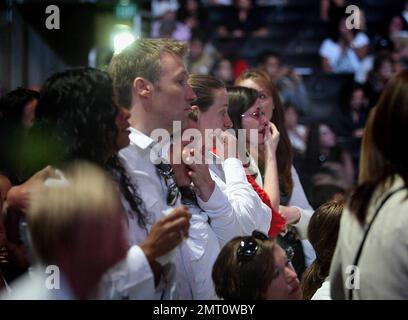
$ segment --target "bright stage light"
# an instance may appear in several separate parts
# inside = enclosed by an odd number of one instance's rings
[[[113,49],[115,54],[119,53],[128,46],[133,43],[136,39],[131,30],[129,26],[123,25],[116,25],[112,34]]]

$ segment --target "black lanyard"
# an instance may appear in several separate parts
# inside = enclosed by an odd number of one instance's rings
[[[406,189],[406,186],[402,186],[389,194],[388,194],[377,209],[373,217],[366,230],[362,241],[359,248],[356,256],[354,260],[353,266],[357,266],[366,240],[369,232],[373,224],[373,223],[377,216],[379,212],[384,205],[389,199],[392,196],[396,193],[402,190]],[[353,289],[349,289],[349,300],[353,300]]]

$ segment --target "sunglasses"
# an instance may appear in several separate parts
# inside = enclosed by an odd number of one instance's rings
[[[260,231],[254,230],[252,233],[252,235],[247,237],[242,240],[241,241],[237,250],[237,255],[238,261],[246,261],[250,260],[254,257],[257,252],[259,247],[257,241],[255,240],[260,240],[262,241],[269,240],[269,237]]]
[[[268,236],[258,230],[254,230],[251,235],[241,240],[240,244],[237,250],[237,257],[239,262],[247,261],[251,260],[256,254],[259,248],[258,244],[256,240],[266,241],[271,239]],[[278,239],[278,243],[286,253],[287,259],[291,262],[294,256],[294,249],[284,241]]]
[[[177,200],[180,195],[180,192],[177,186],[173,176],[173,170],[170,164],[161,163],[156,165],[157,170],[159,173],[164,179],[167,188],[167,192],[166,201],[168,206],[173,206],[176,204]]]

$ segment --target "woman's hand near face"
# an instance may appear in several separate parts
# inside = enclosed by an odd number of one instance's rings
[[[267,130],[265,130],[265,139],[264,137],[265,150],[266,154],[264,155],[267,157],[276,155],[276,152],[278,145],[280,137],[280,134],[276,126],[271,122],[269,122]]]
[[[188,174],[192,181],[194,185],[194,189],[196,194],[205,202],[207,202],[211,196],[213,192],[215,187],[215,183],[212,178],[209,171],[208,165],[205,161],[205,155],[201,153],[201,157],[197,157],[197,152],[199,153],[201,151],[196,151],[195,149],[183,150],[183,159],[185,159],[185,162],[188,169]],[[205,150],[202,149],[202,152],[205,153]]]

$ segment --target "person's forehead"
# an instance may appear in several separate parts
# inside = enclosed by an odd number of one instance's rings
[[[222,89],[214,89],[214,102],[222,104],[220,107],[224,107],[228,105],[228,94],[226,89],[224,88],[220,88]]]
[[[168,73],[176,74],[185,75],[187,76],[188,74],[187,70],[181,58],[177,56],[170,53],[165,52],[161,54],[160,61],[161,66],[162,70],[162,75]]]

